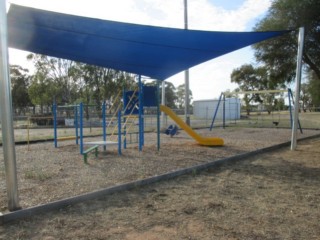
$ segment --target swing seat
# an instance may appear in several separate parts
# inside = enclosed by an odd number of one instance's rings
[[[171,137],[175,135],[178,135],[178,127],[175,125],[171,125],[165,130],[165,134],[168,135],[172,136]]]

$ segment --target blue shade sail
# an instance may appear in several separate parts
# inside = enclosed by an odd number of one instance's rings
[[[186,69],[225,54],[264,40],[284,34],[288,31],[260,32],[220,32],[189,30],[159,27],[134,24],[103,20],[52,12],[11,4],[8,14],[8,41],[9,47],[55,57],[62,58],[147,76],[159,80],[163,80]]]

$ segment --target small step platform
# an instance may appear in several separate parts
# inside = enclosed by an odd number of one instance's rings
[[[96,159],[98,156],[98,147],[101,146],[106,146],[115,145],[119,144],[117,142],[109,141],[96,141],[92,142],[85,142],[82,144],[87,145],[91,145],[93,146],[87,149],[83,152],[84,162],[86,165],[87,163],[88,155],[90,152],[94,152]]]
[[[119,142],[109,141],[95,141],[93,142],[85,142],[82,144],[87,145],[97,145],[102,146],[113,145],[117,145],[118,143]]]

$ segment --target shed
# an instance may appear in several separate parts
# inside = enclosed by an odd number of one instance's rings
[[[195,117],[206,119],[212,119],[218,105],[219,100],[217,99],[209,99],[205,100],[196,100],[192,103],[194,103],[194,107],[193,111]],[[241,102],[239,98],[226,98],[225,101],[225,120],[233,120],[240,119]],[[223,119],[223,101],[221,101],[219,105],[218,111],[216,117],[216,119],[221,120]]]

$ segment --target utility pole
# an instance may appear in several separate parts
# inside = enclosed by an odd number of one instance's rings
[[[187,125],[190,125],[189,107],[189,69],[187,69],[184,71],[185,75],[185,121]],[[184,0],[184,29],[187,30],[188,28],[188,15],[187,0]]]

